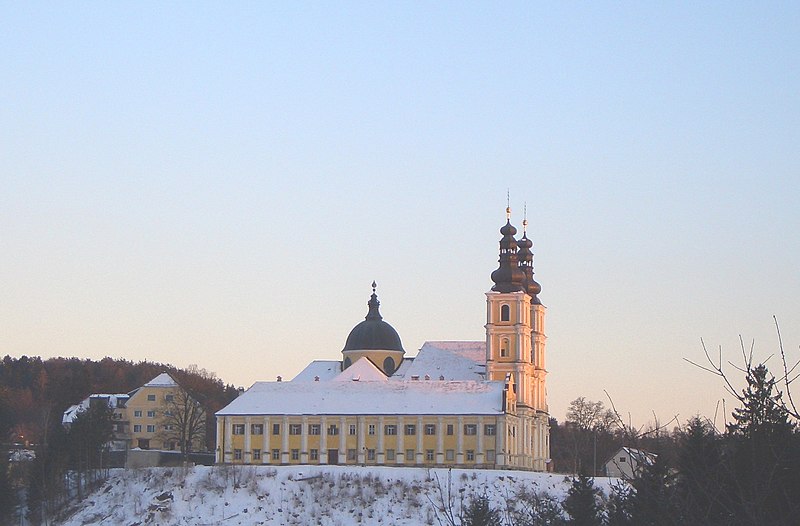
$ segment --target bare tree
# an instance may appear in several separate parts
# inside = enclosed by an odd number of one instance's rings
[[[185,389],[179,386],[171,398],[167,400],[165,408],[162,415],[160,436],[163,442],[173,442],[177,444],[185,460],[189,453],[203,447],[206,432],[207,418],[206,412],[201,403],[197,400]]]

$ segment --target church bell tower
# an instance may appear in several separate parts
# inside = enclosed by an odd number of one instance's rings
[[[538,297],[542,287],[533,279],[533,264],[532,243],[527,237],[527,218],[523,222],[523,235],[518,242],[514,237],[518,230],[510,223],[511,207],[506,209],[507,222],[500,230],[501,235],[499,257],[499,267],[490,275],[494,284],[487,294],[486,353],[487,380],[503,381],[510,373],[516,386],[517,414],[520,419],[521,433],[514,438],[517,442],[517,451],[523,451],[533,461],[529,468],[545,471],[549,457],[549,429],[545,382],[545,337],[544,328],[545,309]]]

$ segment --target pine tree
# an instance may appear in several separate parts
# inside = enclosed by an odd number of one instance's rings
[[[775,388],[776,380],[769,373],[765,365],[747,369],[747,385],[740,398],[742,406],[733,411],[734,422],[728,426],[727,441],[726,475],[736,524],[794,524],[800,511],[800,449],[794,423],[790,419],[782,401],[782,393]]]
[[[662,456],[657,456],[654,461],[643,463],[640,470],[631,482],[634,495],[631,501],[631,515],[633,524],[644,526],[662,526],[682,524],[673,473],[669,468]]]
[[[565,511],[569,514],[570,518],[569,524],[573,524],[579,526],[599,526],[602,522],[600,513],[601,509],[598,503],[599,495],[599,491],[594,485],[593,479],[589,477],[584,473],[580,473],[578,477],[572,479],[572,484],[562,505]]]
[[[463,526],[502,526],[502,515],[500,510],[492,508],[486,495],[481,495],[471,501],[467,509],[465,510],[462,522]]]
[[[712,525],[726,525],[730,523],[730,505],[723,461],[722,441],[709,422],[694,416],[687,424],[686,428],[680,434],[678,443],[677,468],[678,472],[677,483],[677,491],[684,520],[689,523]]]
[[[746,379],[748,384],[742,393],[742,408],[738,408],[733,411],[733,419],[736,421],[728,426],[728,431],[733,435],[760,440],[772,441],[777,440],[782,441],[788,438],[794,429],[794,424],[789,420],[787,412],[782,402],[782,393],[775,389],[776,379],[770,375],[765,365],[761,364],[754,368],[749,368]]]

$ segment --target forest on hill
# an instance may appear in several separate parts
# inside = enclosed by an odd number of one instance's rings
[[[193,365],[184,370],[168,364],[145,361],[135,362],[107,357],[97,361],[86,359],[57,357],[44,360],[39,357],[26,357],[15,358],[6,355],[0,363],[0,425],[3,429],[0,442],[39,444],[48,430],[61,424],[61,415],[70,406],[79,402],[92,393],[127,393],[143,385],[161,373],[166,372],[203,404],[206,414],[211,415],[226,405],[237,396],[237,390],[233,385],[226,384],[213,373]],[[215,427],[209,424],[207,442],[209,449],[213,449]]]

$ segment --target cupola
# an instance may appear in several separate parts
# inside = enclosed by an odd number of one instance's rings
[[[367,357],[389,377],[393,374],[402,361],[405,353],[398,333],[390,324],[384,321],[379,311],[380,304],[376,292],[376,284],[373,280],[372,287],[373,291],[368,304],[368,312],[365,320],[356,325],[349,333],[343,351],[343,369],[347,368],[361,357]]]

